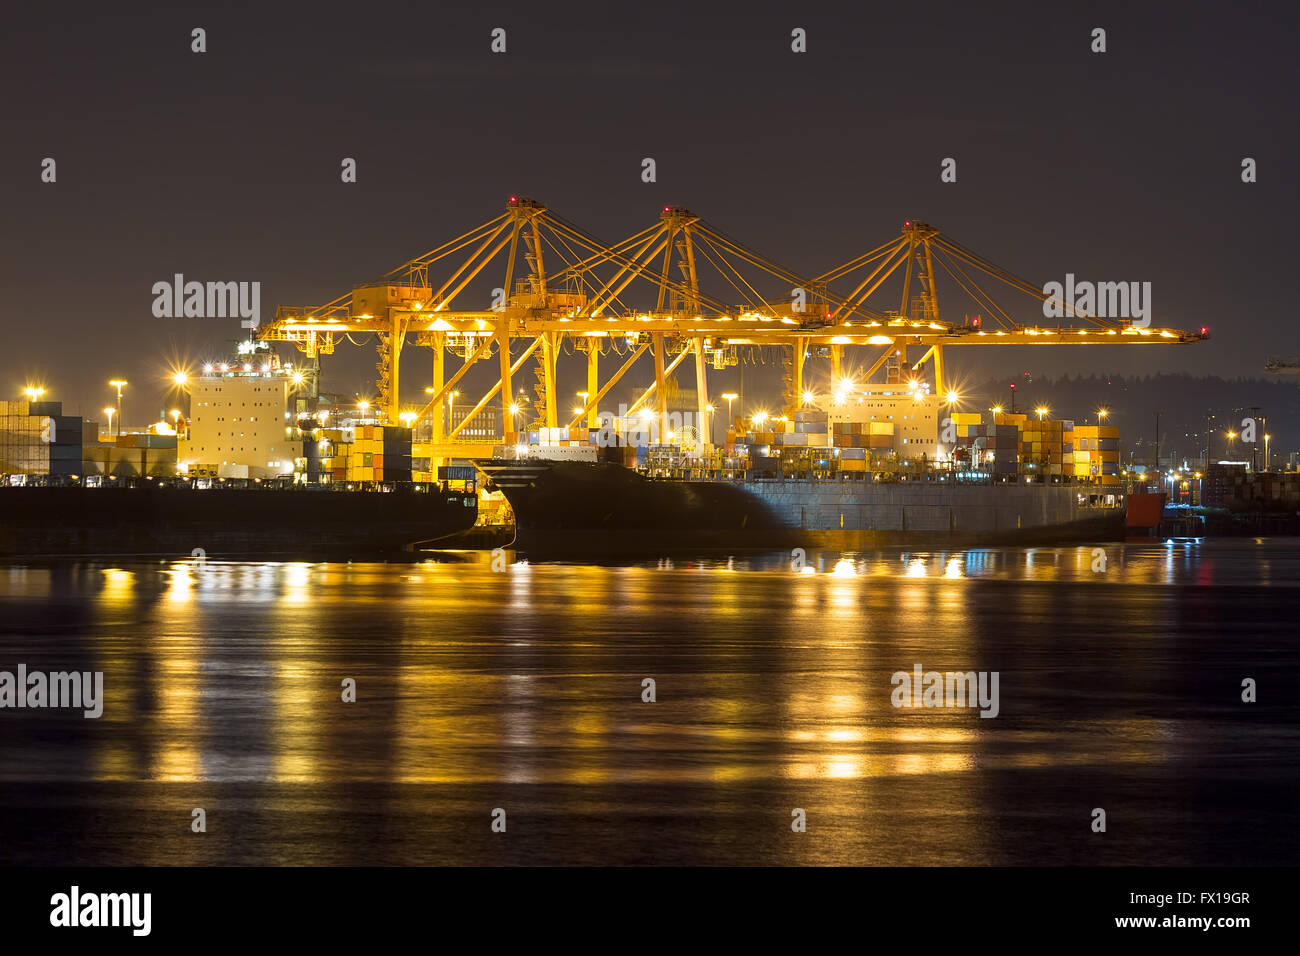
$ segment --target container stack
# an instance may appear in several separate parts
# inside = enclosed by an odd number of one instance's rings
[[[327,473],[331,482],[345,482],[347,478],[347,469],[352,450],[352,430],[339,428],[318,429],[319,439],[327,443],[322,450],[321,477],[323,482]]]
[[[873,455],[879,456],[893,449],[894,439],[894,423],[889,421],[871,421],[869,422],[837,422],[832,427],[833,431],[831,437],[833,447],[844,449],[852,448],[871,449]]]
[[[48,444],[42,440],[43,422],[30,408],[34,404],[24,401],[0,401],[0,474],[42,474],[49,468]]]
[[[544,427],[529,433],[529,444],[542,446],[573,447],[589,443],[589,429],[585,426],[571,428],[565,427]]]
[[[1073,474],[1077,477],[1087,477],[1096,478],[1100,484],[1119,484],[1119,430],[1117,426],[1095,426],[1077,426],[1074,430],[1074,443]]]
[[[1054,476],[1072,475],[1074,471],[1073,448],[1074,421],[1064,420],[1031,420],[1024,421],[1020,434],[1020,452],[1022,468],[1026,473]]]
[[[995,412],[993,423],[996,425],[1013,425],[1019,428],[1023,428],[1028,421],[1028,415],[1016,413]]]
[[[800,443],[810,447],[823,448],[831,447],[831,440],[827,412],[819,409],[812,409],[804,408],[796,411],[794,415],[793,430],[795,434],[805,436],[806,440]]]
[[[1020,446],[1020,428],[1015,424],[982,424],[980,415],[975,413],[961,413],[962,422],[956,423],[957,433],[957,446],[972,448],[972,466],[988,470],[995,475],[1017,475]],[[970,422],[972,416],[976,421]]]
[[[363,482],[376,481],[411,481],[411,430],[405,427],[388,425],[357,425],[353,430],[353,441],[347,455],[345,472],[347,481]],[[338,474],[332,469],[331,474]]]

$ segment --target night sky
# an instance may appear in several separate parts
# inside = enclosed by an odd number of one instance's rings
[[[220,357],[241,334],[237,320],[154,318],[151,285],[180,271],[191,279],[261,281],[264,318],[279,304],[323,303],[498,214],[511,193],[527,194],[610,242],[654,223],[664,204],[683,204],[732,236],[802,273],[818,274],[895,236],[904,218],[921,218],[1037,285],[1064,277],[1153,283],[1153,325],[1212,330],[1211,343],[1184,347],[950,351],[949,363],[972,377],[1026,371],[1261,375],[1266,356],[1300,352],[1295,305],[1297,14],[1295,4],[1091,4],[1062,11],[1042,4],[564,3],[548,4],[315,3],[290,12],[268,4],[159,5],[124,13],[110,5],[10,4],[0,38],[5,137],[0,156],[0,308],[6,335],[0,373],[7,398],[37,380],[72,413],[92,414],[109,402],[108,378],[127,378],[126,423],[150,421],[162,407],[168,361]],[[325,363],[323,388],[355,394],[375,379],[373,349],[344,346]],[[403,364],[403,396],[415,400],[429,380],[428,351]],[[1044,321],[1032,300],[998,296],[1027,322]],[[939,287],[949,321],[973,309]],[[358,183],[340,183],[341,158],[357,158]],[[790,52],[791,28],[807,29],[808,53]],[[490,53],[490,31],[507,29],[507,54]],[[958,182],[940,183],[942,158],[957,159]],[[192,54],[190,30],[206,28],[208,53]],[[1258,183],[1241,182],[1242,157],[1258,161]],[[1107,53],[1090,52],[1092,28],[1107,29]],[[57,160],[57,183],[40,182],[42,158]],[[656,158],[658,182],[642,183],[640,161]],[[712,389],[730,387],[730,376],[714,374]]]

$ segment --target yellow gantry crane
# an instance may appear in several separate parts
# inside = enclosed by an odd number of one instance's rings
[[[668,379],[688,356],[694,359],[699,421],[708,421],[707,367],[721,369],[740,361],[741,350],[768,345],[790,350],[787,400],[799,405],[809,351],[829,353],[832,382],[842,382],[846,349],[870,349],[860,381],[866,382],[884,365],[891,381],[901,375],[910,350],[922,351],[912,370],[932,362],[937,394],[944,394],[943,348],[952,345],[1063,345],[1197,342],[1207,334],[1137,327],[1131,323],[1091,316],[1059,302],[1074,325],[1049,327],[1017,323],[980,285],[990,278],[1043,302],[1053,301],[1042,290],[983,259],[925,223],[909,220],[896,238],[815,278],[804,277],[732,239],[683,207],[663,207],[658,222],[610,246],[527,197],[514,196],[503,214],[321,307],[278,307],[275,318],[257,332],[262,340],[291,342],[309,357],[330,354],[340,340],[370,333],[378,339],[380,408],[397,421],[402,352],[409,343],[433,349],[432,388],[416,420],[432,419],[432,458],[465,457],[456,437],[481,410],[499,398],[504,431],[514,431],[515,377],[531,357],[537,362],[537,423],[596,426],[599,403],[647,351],[653,357],[654,379],[627,412],[655,399],[662,434],[667,432]],[[497,379],[463,418],[443,429],[441,407],[472,366],[496,355]],[[587,373],[583,405],[572,418],[559,412],[556,365],[561,352],[585,352]],[[940,319],[935,285],[937,265],[993,320],[953,325]],[[900,308],[880,313],[868,303],[892,277],[902,276]],[[622,359],[613,374],[601,380],[600,357]],[[447,353],[461,356],[461,366],[447,377]],[[832,291],[831,285],[854,285],[847,295]],[[463,308],[469,295],[478,296],[477,308]],[[502,283],[484,291],[495,275]]]

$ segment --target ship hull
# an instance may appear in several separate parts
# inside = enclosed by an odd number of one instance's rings
[[[653,480],[612,464],[595,464],[491,461],[478,463],[491,482],[506,495],[516,515],[516,550],[556,556],[655,556],[675,553],[808,548],[867,550],[896,547],[952,548],[1023,544],[1051,544],[1122,539],[1124,523],[1123,496],[1075,485],[961,484],[933,481],[890,482],[796,479],[733,481]]]
[[[445,539],[471,527],[477,516],[477,501],[474,493],[397,491],[393,493],[298,490],[50,487],[0,489],[0,557],[15,558],[58,556],[173,556],[189,558],[198,549],[205,557],[339,559],[393,555]]]

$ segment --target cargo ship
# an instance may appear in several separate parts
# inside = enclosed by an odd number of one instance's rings
[[[657,426],[654,416],[612,418],[598,431],[540,428],[501,448],[499,456],[475,462],[491,490],[500,489],[514,511],[519,550],[562,555],[661,555],[671,552],[805,548],[864,550],[893,547],[950,548],[1123,539],[1126,497],[1118,473],[1118,432],[1113,426],[1081,425],[995,409],[991,423],[980,414],[953,412],[918,383],[888,382],[843,389],[829,408],[806,405],[774,419],[762,413],[734,421],[721,446],[690,439],[683,425]]]
[[[1069,483],[1032,483],[947,475],[912,476],[857,474],[828,477],[747,476],[692,479],[650,477],[613,462],[560,461],[531,457],[512,460],[501,458],[476,461],[492,489],[500,489],[514,511],[517,533],[513,547],[524,552],[561,556],[651,556],[698,551],[783,549],[796,547],[859,550],[893,547],[945,548],[1123,539],[1125,520],[1124,495],[1119,489]]]
[[[184,483],[141,482],[133,487],[88,487],[83,484],[45,487],[0,487],[0,559],[64,556],[95,557],[191,557],[197,549],[207,558],[350,559],[397,556],[446,539],[470,528],[477,518],[477,494],[472,490],[445,490],[437,486],[394,485],[392,491],[334,490],[327,488],[278,488],[249,483],[200,489]]]

